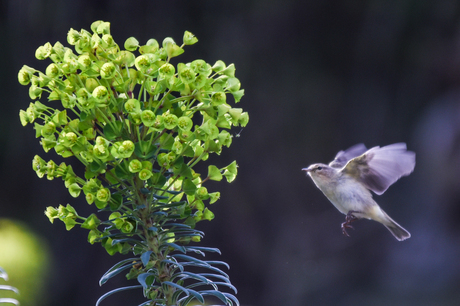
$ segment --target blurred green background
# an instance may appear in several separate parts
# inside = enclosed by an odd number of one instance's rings
[[[211,63],[219,59],[236,65],[236,74],[246,92],[240,104],[251,115],[249,124],[222,155],[212,159],[213,164],[225,166],[236,158],[240,167],[235,183],[209,183],[208,190],[220,190],[223,196],[213,207],[216,219],[198,225],[206,234],[203,245],[221,248],[223,255],[215,258],[229,262],[231,281],[239,289],[238,298],[243,306],[298,305],[460,305],[460,222],[460,2],[452,0],[427,1],[401,0],[325,1],[253,0],[212,1],[76,0],[2,0],[0,4],[0,84],[2,93],[0,119],[0,217],[19,220],[34,232],[50,250],[49,264],[39,285],[43,286],[33,305],[94,305],[99,295],[126,284],[122,275],[100,288],[97,281],[121,256],[109,257],[101,247],[86,243],[87,231],[77,228],[67,233],[62,223],[50,224],[43,212],[47,206],[71,203],[82,216],[94,211],[83,199],[71,199],[61,181],[40,180],[30,168],[34,154],[60,162],[53,153],[44,154],[30,127],[22,128],[17,115],[29,105],[28,88],[17,84],[17,72],[25,64],[44,71],[49,62],[35,60],[35,49],[46,42],[67,44],[66,35],[69,29],[88,29],[94,20],[109,20],[115,41],[120,44],[133,35],[143,44],[150,38],[162,39],[169,36],[180,42],[185,29],[197,35],[199,43],[188,48],[178,60],[186,62],[200,57]],[[417,155],[416,171],[390,188],[384,195],[374,197],[384,210],[413,235],[411,239],[399,243],[381,224],[364,220],[357,223],[349,238],[341,235],[340,224],[345,219],[327,200],[300,169],[312,163],[330,161],[338,151],[361,141],[369,147],[404,141]],[[107,305],[139,305],[143,300],[139,292],[122,292],[106,300]],[[0,249],[11,248],[10,244],[2,245]]]

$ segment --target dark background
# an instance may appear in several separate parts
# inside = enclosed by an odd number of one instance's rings
[[[45,207],[71,203],[83,217],[95,210],[82,199],[72,199],[60,180],[40,180],[30,168],[34,154],[59,161],[53,154],[44,154],[30,126],[22,128],[17,115],[29,105],[28,88],[17,84],[17,72],[25,64],[43,71],[49,63],[34,59],[35,49],[46,42],[67,44],[66,35],[70,28],[88,30],[95,19],[109,21],[115,41],[122,46],[126,38],[134,36],[143,44],[150,38],[161,40],[168,35],[181,43],[184,30],[192,31],[199,39],[199,44],[188,47],[180,62],[201,58],[211,63],[219,59],[236,65],[236,74],[247,93],[238,105],[250,113],[250,122],[230,148],[211,161],[222,167],[236,159],[239,165],[239,175],[233,184],[222,182],[208,185],[208,190],[220,190],[223,198],[211,207],[217,218],[197,226],[206,233],[203,245],[221,248],[222,256],[216,257],[231,264],[230,278],[239,291],[237,295],[243,306],[298,305],[451,305],[460,304],[460,246],[459,242],[460,226],[460,3],[454,0],[426,1],[420,0],[306,1],[272,0],[192,1],[3,0],[0,4],[0,73],[1,95],[0,130],[0,216],[23,220],[47,241],[52,251],[51,276],[47,280],[47,305],[93,305],[99,296],[111,289],[130,284],[121,275],[100,288],[97,283],[101,275],[122,257],[111,257],[98,245],[86,243],[87,231],[77,227],[68,233],[60,221],[52,225],[43,214]],[[383,196],[374,196],[385,211],[413,234],[411,239],[400,243],[380,224],[365,220],[357,222],[350,238],[341,235],[340,224],[345,219],[328,201],[300,169],[314,162],[329,162],[338,151],[361,141],[369,147],[404,141],[417,155],[416,171],[390,188]],[[141,291],[121,293],[106,300],[112,305],[137,305],[141,303]]]

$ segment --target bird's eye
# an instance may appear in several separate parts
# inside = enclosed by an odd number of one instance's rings
[[[318,165],[317,170],[322,170],[323,167],[319,166]]]

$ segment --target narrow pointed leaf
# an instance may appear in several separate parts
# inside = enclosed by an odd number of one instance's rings
[[[182,279],[186,278],[190,278],[201,281],[206,284],[208,284],[212,281],[203,276],[202,275],[190,272],[185,272],[185,271],[181,273],[178,276],[182,278]]]
[[[131,286],[118,288],[108,292],[103,295],[97,300],[96,305],[97,306],[99,306],[102,300],[103,300],[109,296],[115,293],[127,290],[142,288],[142,286],[140,285],[134,285],[136,286]]]
[[[192,262],[207,266],[209,265],[205,262],[205,261],[197,259],[193,257],[187,255],[181,254],[174,254],[173,257],[177,259],[177,258],[190,262]]]
[[[187,296],[183,297],[183,298],[179,300],[179,305],[182,306],[188,306],[189,304],[194,298],[193,296]]]
[[[195,297],[200,303],[204,303],[204,299],[202,295],[196,291],[191,289],[188,289],[189,294]]]
[[[0,266],[0,278],[1,278],[7,281],[8,280],[8,276],[5,270],[3,270]]]
[[[184,268],[182,264],[178,263],[168,259],[165,259],[160,262],[164,263],[162,262],[167,263],[169,263],[179,268],[181,271],[182,273],[184,270]]]
[[[225,282],[212,282],[214,283],[212,284],[225,286],[233,290],[236,295],[237,293],[237,291],[236,286],[235,288],[232,284]]]
[[[186,288],[179,285],[175,283],[168,281],[164,281],[162,284],[162,286],[168,285],[182,291],[183,292],[188,296],[189,296],[189,292]]]
[[[108,270],[101,278],[99,282],[100,287],[101,286],[107,282],[110,278],[131,267],[132,267],[134,261],[140,260],[137,258],[131,258],[121,261]],[[126,266],[126,263],[130,263],[128,264]]]
[[[222,275],[217,274],[205,273],[200,273],[200,275],[205,277],[212,278],[217,278],[226,282],[226,283],[230,283],[230,282],[229,278],[226,277]]]
[[[226,297],[234,301],[236,304],[238,306],[240,305],[238,300],[234,295],[227,293],[223,293]]]
[[[179,251],[185,254],[186,252],[186,250],[184,246],[181,246],[177,244],[173,243],[166,243],[166,245],[171,247],[178,251]]]
[[[7,303],[15,304],[16,305],[21,305],[18,303],[20,302],[12,298],[0,298],[0,304]]]
[[[208,265],[203,265],[196,263],[192,263],[186,264],[188,263],[182,263],[182,265],[187,266],[187,265],[191,265],[199,267],[202,267],[219,273],[227,278],[229,278],[228,274],[227,274],[221,270],[215,267]]]
[[[214,296],[220,299],[226,306],[229,302],[229,301],[227,297],[222,293],[216,290],[205,290],[201,291],[201,295],[202,293],[204,296],[208,295]]]
[[[220,255],[221,255],[221,251],[217,248],[204,247],[196,246],[190,246],[186,247],[187,251],[193,251],[197,250],[205,252],[209,252],[218,253]]]
[[[228,268],[226,269],[230,269],[230,267],[226,262],[220,261],[206,261],[207,264],[212,265],[224,265],[224,266]]]
[[[5,285],[0,285],[0,290],[9,290],[15,292],[17,294],[19,294],[19,290],[16,288],[11,286]]]

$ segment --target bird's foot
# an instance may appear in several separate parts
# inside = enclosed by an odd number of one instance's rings
[[[358,211],[349,211],[346,216],[345,218],[345,222],[341,223],[342,233],[345,235],[349,237],[351,236],[347,233],[347,229],[354,229],[354,227],[349,224],[359,219],[357,217],[352,214],[354,213],[358,213]]]

